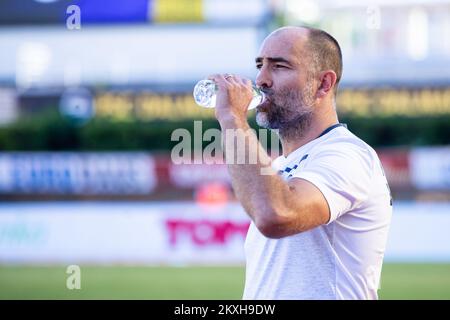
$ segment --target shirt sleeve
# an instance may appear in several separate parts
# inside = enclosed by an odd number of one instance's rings
[[[334,146],[313,154],[303,168],[301,168],[292,174],[292,178],[299,178],[304,179],[315,185],[322,193],[328,203],[330,211],[330,219],[327,224],[332,222],[347,212],[358,207],[363,202],[368,199],[370,190],[373,167],[369,150],[349,144],[343,144]]]

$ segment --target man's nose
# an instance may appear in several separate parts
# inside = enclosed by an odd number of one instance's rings
[[[256,85],[261,88],[268,88],[272,87],[272,79],[270,74],[267,69],[268,68],[262,67],[261,68],[259,71],[255,81]]]

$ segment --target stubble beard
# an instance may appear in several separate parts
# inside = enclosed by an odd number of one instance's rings
[[[295,91],[288,89],[283,89],[275,94],[268,90],[265,92],[269,102],[263,110],[257,110],[256,119],[257,124],[261,127],[278,131],[280,138],[288,140],[301,138],[307,132],[311,125],[314,107],[314,101],[312,97],[312,86],[308,85],[301,91]]]

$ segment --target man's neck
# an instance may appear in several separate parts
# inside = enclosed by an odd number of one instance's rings
[[[314,117],[313,118],[309,127],[306,131],[301,133],[301,136],[287,139],[280,136],[281,143],[284,157],[287,157],[291,153],[302,146],[306,144],[319,137],[321,133],[325,131],[329,127],[333,125],[338,123],[338,119],[336,114],[334,112],[334,115],[330,115],[326,117],[322,118]]]

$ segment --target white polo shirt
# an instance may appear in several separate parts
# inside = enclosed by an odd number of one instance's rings
[[[379,285],[382,265],[392,213],[392,201],[389,188],[379,159],[375,151],[368,145],[349,131],[344,125],[340,124],[327,128],[322,135],[291,153],[286,157],[282,156],[273,161],[273,166],[285,180],[296,178],[305,179],[312,183],[322,192],[330,207],[331,217],[328,223],[305,232],[279,239],[265,238],[252,222],[245,242],[246,266],[246,279],[243,299],[378,299],[377,290]]]

